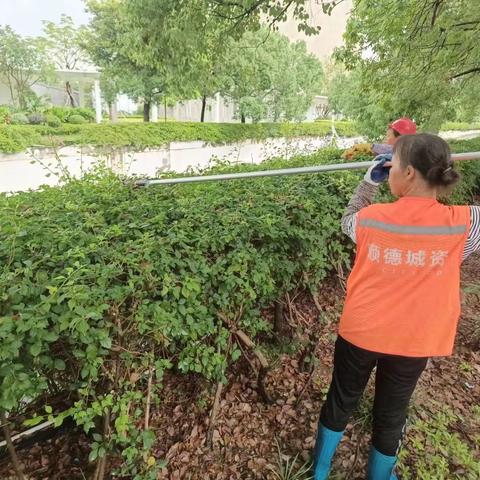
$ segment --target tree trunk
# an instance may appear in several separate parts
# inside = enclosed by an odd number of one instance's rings
[[[93,480],[105,480],[105,475],[108,457],[106,452],[103,457],[97,459],[96,469],[93,476]],[[107,410],[104,415],[103,428],[103,434],[102,436],[104,441],[108,440],[110,429],[110,412],[111,411]]]
[[[27,92],[25,84],[22,82],[17,82],[16,89],[17,91],[18,105],[21,110],[26,110],[27,106],[26,97],[26,92]]]
[[[118,121],[118,115],[116,102],[113,102],[108,105],[109,109],[110,122],[115,123]]]
[[[75,107],[75,100],[73,95],[72,88],[70,82],[67,81],[65,84],[65,87],[69,102],[69,103],[71,107]]]
[[[149,102],[144,102],[144,109],[143,118],[144,122],[149,122],[150,120],[150,113],[151,103]]]
[[[15,105],[16,101],[15,100],[14,89],[11,81],[7,76],[8,80],[8,84],[10,92],[11,97],[12,105]]]
[[[201,118],[201,122],[204,122],[205,120],[205,116],[207,101],[207,97],[204,95],[202,98],[202,103]]]
[[[10,457],[18,480],[26,480],[25,476],[23,472],[23,468],[19,460],[17,455],[12,441],[9,423],[4,411],[0,411],[0,421],[2,425],[2,428]]]
[[[274,320],[274,332],[278,335],[279,341],[287,332],[287,326],[285,321],[283,304],[279,301],[275,301]]]
[[[246,119],[244,114],[242,112],[241,117],[241,123],[244,124],[246,123]]]

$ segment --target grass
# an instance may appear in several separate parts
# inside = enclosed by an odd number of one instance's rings
[[[434,480],[461,479],[472,480],[480,478],[480,463],[476,457],[475,450],[465,443],[455,429],[457,424],[464,425],[466,420],[455,413],[448,407],[437,403],[435,412],[429,412],[423,409],[423,418],[416,416],[409,428],[408,443],[407,448],[402,449],[399,458],[399,470],[404,479]],[[474,419],[476,411],[475,406],[471,413]],[[429,413],[429,418],[425,419],[425,413]],[[477,434],[477,443],[479,439]]]
[[[480,122],[475,122],[471,123],[465,122],[445,122],[441,127],[441,131],[461,131],[476,130],[480,130]]]
[[[277,480],[313,480],[311,473],[311,462],[306,462],[302,461],[298,454],[293,457],[284,454],[277,439],[276,438],[277,454],[277,464],[276,468],[270,468],[273,474]]]

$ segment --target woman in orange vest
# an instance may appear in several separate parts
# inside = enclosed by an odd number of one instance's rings
[[[414,121],[406,117],[402,117],[389,124],[386,131],[385,142],[383,143],[377,143],[371,144],[367,143],[354,145],[343,153],[342,158],[351,160],[360,155],[372,155],[391,154],[393,146],[401,135],[416,134],[416,125]]]
[[[333,377],[327,397],[321,412],[314,455],[314,480],[327,480],[332,458],[348,421],[364,390],[372,371],[376,366],[372,445],[368,467],[368,480],[391,480],[397,478],[394,473],[397,453],[405,427],[407,408],[417,382],[430,357],[451,355],[460,311],[460,267],[463,260],[475,250],[480,250],[480,207],[466,206],[445,206],[437,201],[438,196],[458,181],[459,176],[454,167],[447,143],[436,135],[421,134],[400,136],[393,148],[393,159],[387,176],[391,192],[399,200],[385,204],[370,204],[380,185],[371,167],[349,203],[342,221],[342,230],[357,244],[356,259],[347,284],[347,293],[335,348]]]

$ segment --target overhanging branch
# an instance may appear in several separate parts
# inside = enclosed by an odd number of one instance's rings
[[[451,80],[474,73],[480,73],[480,67],[477,67],[470,69],[454,75],[450,77]]]

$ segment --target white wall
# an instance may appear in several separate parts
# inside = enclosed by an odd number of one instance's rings
[[[0,81],[0,105],[5,104],[10,104],[11,102],[11,97],[9,89],[5,84]]]
[[[53,105],[58,106],[62,106],[68,104],[64,88],[55,86],[48,85],[41,83],[36,83],[31,89],[39,96],[46,96],[50,100]],[[0,80],[0,105],[5,104],[11,105],[12,101],[9,89],[7,85]],[[73,95],[78,105],[79,96],[77,91],[74,91]]]
[[[272,138],[257,142],[249,140],[225,145],[209,145],[202,141],[190,142],[172,142],[162,148],[140,151],[131,151],[127,149],[119,149],[106,155],[90,147],[63,147],[57,152],[63,166],[71,175],[80,176],[82,172],[87,171],[100,162],[117,173],[145,177],[156,177],[160,173],[168,171],[185,172],[194,169],[204,169],[216,160],[227,161],[231,163],[260,163],[269,158],[280,156],[287,158],[300,154],[310,154],[331,143],[331,137],[302,137],[300,138]],[[56,155],[49,149],[33,149],[26,152],[14,154],[0,154],[0,192],[12,192],[38,188],[42,185],[56,185],[60,182],[56,175],[49,176],[45,166],[49,165],[54,172],[59,169]],[[344,147],[350,146],[360,140],[359,138],[338,138],[338,145]]]
[[[37,83],[31,88],[35,93],[40,96],[46,96],[50,100],[52,104],[56,106],[60,106],[69,105],[65,88],[47,85],[42,83]],[[77,105],[79,105],[79,95],[78,91],[73,90],[73,96]]]

